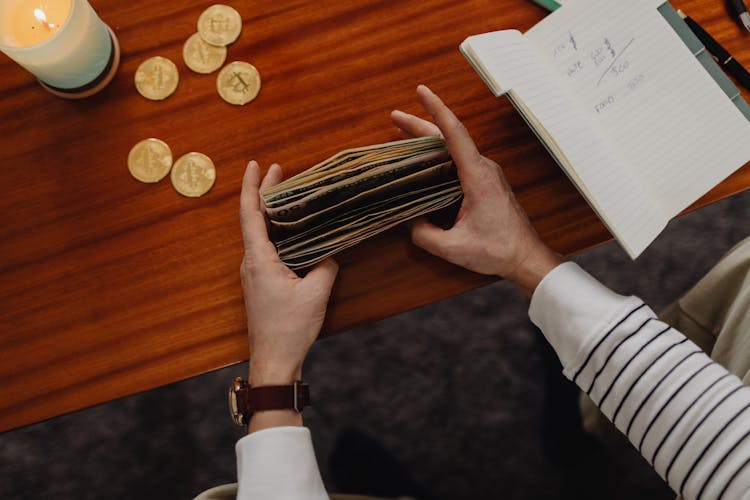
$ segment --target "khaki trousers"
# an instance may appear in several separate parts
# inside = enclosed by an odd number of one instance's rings
[[[237,496],[237,483],[230,484],[223,484],[205,491],[192,500],[234,500]],[[414,500],[413,498],[407,497],[402,497],[390,499],[386,498],[367,497],[360,495],[343,495],[335,493],[330,496],[331,500]]]
[[[194,500],[232,500],[236,498],[238,486],[236,482],[215,487],[205,491],[198,495]],[[384,499],[373,497],[357,495],[339,494],[330,494],[330,500],[414,500],[407,497],[400,497],[396,499]]]
[[[683,333],[707,353],[715,361],[740,378],[746,385],[750,385],[750,237],[735,246],[688,292],[660,313],[661,319]],[[588,397],[582,392],[580,402],[584,430],[607,441],[619,438],[619,433]]]

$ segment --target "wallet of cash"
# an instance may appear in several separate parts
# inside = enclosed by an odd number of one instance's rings
[[[440,136],[429,136],[346,150],[262,192],[271,228],[271,237],[283,262],[292,269],[306,268],[338,252],[407,220],[448,206],[463,198],[455,166]]]

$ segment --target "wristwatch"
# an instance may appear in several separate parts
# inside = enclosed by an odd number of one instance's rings
[[[247,426],[253,413],[259,411],[286,409],[292,409],[300,413],[306,407],[311,405],[309,389],[309,385],[299,380],[290,385],[252,387],[242,377],[237,377],[229,388],[228,399],[230,415],[237,426]]]

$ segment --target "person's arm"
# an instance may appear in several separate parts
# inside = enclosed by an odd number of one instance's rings
[[[302,378],[302,366],[308,351],[321,329],[333,283],[338,271],[338,265],[331,259],[319,263],[304,278],[300,278],[282,263],[267,233],[260,190],[278,183],[281,177],[279,165],[272,165],[261,184],[259,165],[252,160],[245,173],[241,196],[240,217],[245,251],[240,271],[247,315],[250,353],[249,384],[254,387],[290,384]],[[302,415],[293,410],[272,410],[253,413],[249,425],[249,434],[236,443],[238,478],[238,499],[327,500],[328,496],[323,485],[315,457],[309,430],[302,426]]]
[[[584,389],[673,489],[687,498],[740,498],[750,490],[750,389],[710,359],[680,333],[657,320],[652,311],[637,298],[619,296],[599,283],[573,263],[562,263],[562,259],[543,244],[514,197],[497,164],[480,155],[465,128],[439,98],[423,85],[418,88],[419,99],[437,125],[399,111],[392,113],[393,122],[407,135],[443,134],[457,168],[465,198],[452,228],[444,231],[422,218],[411,226],[413,243],[444,259],[480,273],[497,275],[510,280],[532,298],[530,316],[554,347],[564,366],[564,373]]]
[[[697,346],[678,331],[659,320],[650,308],[637,298],[617,295],[594,279],[574,263],[565,263],[552,270],[538,286],[532,298],[529,315],[555,349],[563,365],[564,374],[581,388],[637,449],[674,491],[686,498],[739,498],[750,490],[750,389],[722,366],[714,362]]]

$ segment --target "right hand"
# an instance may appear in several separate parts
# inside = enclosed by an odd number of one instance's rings
[[[515,198],[498,164],[481,155],[466,129],[447,106],[426,86],[420,85],[417,89],[418,98],[425,109],[433,118],[434,124],[412,115],[398,111],[391,113],[392,122],[407,136],[442,135],[456,165],[464,196],[462,204],[453,226],[446,231],[421,218],[414,222],[411,229],[412,240],[416,245],[445,260],[481,274],[496,275],[511,280],[530,296],[542,278],[563,260],[543,243]]]

